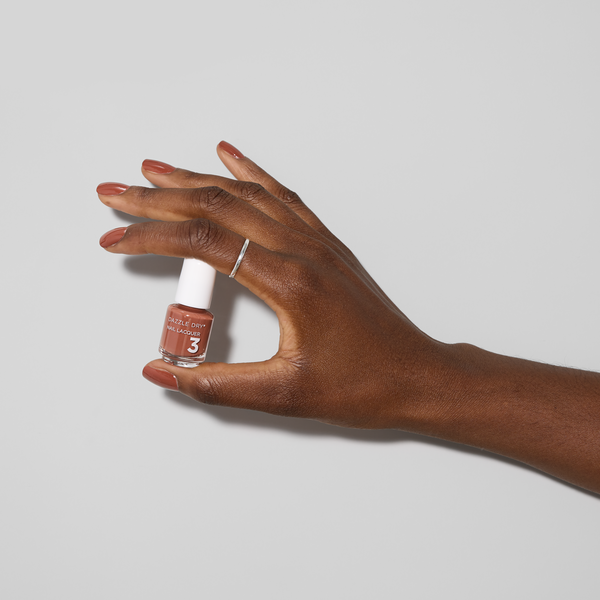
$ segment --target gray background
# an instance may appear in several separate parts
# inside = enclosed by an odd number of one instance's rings
[[[595,599],[599,594],[600,506],[598,498],[513,462],[463,447],[394,432],[354,432],[314,423],[199,405],[149,384],[139,375],[145,362],[155,357],[166,306],[173,301],[179,263],[169,258],[111,256],[97,246],[101,233],[130,221],[99,203],[94,187],[104,180],[143,185],[139,163],[149,157],[194,170],[226,174],[213,149],[222,138],[231,142],[302,196],[330,228],[352,248],[388,294],[429,335],[446,342],[469,341],[492,351],[598,371],[599,299],[600,5],[595,1],[244,2],[38,1],[5,7],[1,24],[2,90],[1,94],[3,386],[0,407],[0,596],[7,599],[320,598]],[[234,281],[219,276],[213,306],[217,318],[210,358],[243,361],[269,357],[277,347],[278,327],[272,313]]]

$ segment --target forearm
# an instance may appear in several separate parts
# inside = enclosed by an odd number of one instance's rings
[[[443,385],[413,416],[412,429],[421,433],[485,449],[521,461],[574,484],[600,493],[600,374],[555,366],[494,354],[472,346],[462,344],[449,347],[450,358],[444,367]]]

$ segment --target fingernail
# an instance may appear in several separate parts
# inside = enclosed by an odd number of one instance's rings
[[[143,161],[142,166],[143,169],[151,173],[158,174],[169,174],[175,171],[176,167],[160,161],[148,159]]]
[[[149,366],[145,366],[143,370],[143,376],[152,383],[161,387],[171,390],[178,391],[178,386],[176,377],[171,373],[165,370],[159,369]]]
[[[237,159],[244,158],[244,155],[237,149],[232,145],[225,141],[221,141],[218,145],[218,147],[228,154]]]
[[[107,195],[112,196],[119,195],[125,192],[130,186],[125,184],[110,182],[99,184],[97,188],[97,193],[103,195]]]
[[[125,234],[127,227],[120,227],[112,230],[106,233],[100,238],[99,242],[102,248],[107,248],[114,245],[122,239]]]

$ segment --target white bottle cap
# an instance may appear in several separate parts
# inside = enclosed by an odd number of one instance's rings
[[[175,298],[175,303],[195,308],[206,309],[210,308],[216,273],[214,268],[202,261],[195,259],[184,259],[176,295]]]

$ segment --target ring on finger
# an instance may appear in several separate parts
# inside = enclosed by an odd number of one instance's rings
[[[228,278],[235,278],[235,276],[243,259],[249,244],[249,239],[246,238],[242,248],[239,254],[235,264]]]

